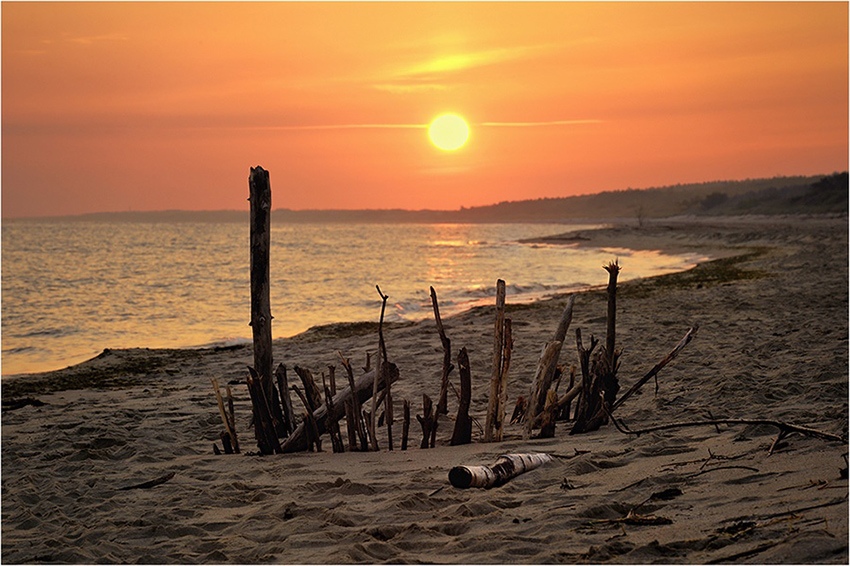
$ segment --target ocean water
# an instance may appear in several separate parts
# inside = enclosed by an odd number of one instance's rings
[[[250,342],[249,225],[241,223],[145,223],[4,221],[2,225],[2,375],[58,369],[93,357],[106,348],[147,347],[183,348]],[[496,279],[506,280],[508,302],[528,301],[566,290],[606,284],[607,275],[600,266],[618,256],[623,267],[622,280],[685,269],[700,258],[651,252],[581,249],[558,245],[523,244],[518,241],[588,227],[551,224],[294,224],[272,227],[270,279],[274,338],[294,335],[318,324],[379,319],[381,303],[376,284],[389,298],[385,320],[418,320],[432,317],[429,286],[436,288],[443,317],[494,299]]]

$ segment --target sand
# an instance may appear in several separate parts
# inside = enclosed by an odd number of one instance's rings
[[[723,425],[676,429],[631,436],[609,425],[595,432],[570,437],[568,423],[558,423],[554,439],[522,440],[520,428],[508,427],[506,442],[484,444],[476,427],[471,445],[450,448],[451,418],[441,419],[436,449],[419,450],[420,428],[414,420],[410,449],[367,453],[332,454],[326,438],[324,452],[261,457],[249,454],[214,456],[212,448],[222,427],[209,379],[234,383],[238,426],[244,451],[256,451],[249,426],[250,406],[243,380],[252,357],[250,346],[215,350],[111,350],[86,363],[65,370],[3,381],[3,401],[28,395],[45,403],[2,412],[2,562],[7,563],[155,562],[160,563],[550,563],[848,563],[847,443],[793,434],[768,455],[778,429],[768,426]],[[721,258],[685,273],[625,283],[619,293],[618,344],[624,347],[619,381],[627,388],[664,356],[695,323],[699,334],[659,376],[656,394],[653,381],[616,411],[631,428],[709,417],[775,419],[845,436],[848,428],[848,227],[847,218],[786,218],[674,219],[564,235],[551,242],[611,248],[626,271],[631,257],[618,248],[684,250]],[[388,357],[400,367],[401,378],[394,388],[397,411],[405,397],[420,411],[423,392],[437,398],[442,349],[433,321],[387,326]],[[340,350],[359,367],[378,345],[374,323],[329,326],[275,342],[275,361],[325,372]],[[567,297],[559,296],[529,305],[509,305],[515,341],[508,405],[526,391],[543,343],[552,336]],[[468,348],[473,374],[472,415],[483,424],[492,348],[493,308],[479,308],[444,321],[454,349]],[[492,490],[453,488],[446,477],[451,466],[492,463],[501,453],[546,452],[559,457]],[[572,327],[603,338],[605,331],[605,294],[597,288],[577,296]],[[664,519],[666,524],[630,524],[623,520],[639,504],[637,514]],[[172,479],[152,489],[120,489],[174,472]],[[571,337],[562,355],[563,365],[575,362]],[[458,404],[450,396],[449,413],[453,415]],[[608,277],[600,267],[600,286]]]

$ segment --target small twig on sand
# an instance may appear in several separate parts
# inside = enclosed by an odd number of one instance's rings
[[[169,473],[149,481],[133,485],[120,488],[118,489],[120,490],[145,489],[149,489],[162,484],[170,480],[175,476],[175,472],[169,472]]]
[[[639,435],[658,431],[697,426],[713,426],[719,424],[765,425],[777,427],[784,435],[796,433],[831,441],[846,442],[846,439],[840,436],[807,427],[787,423],[770,419],[712,419],[699,421],[677,422],[635,430],[629,429],[622,420],[611,419],[619,431],[625,434]]]

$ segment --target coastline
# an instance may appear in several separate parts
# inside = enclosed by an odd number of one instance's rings
[[[49,561],[312,562],[695,562],[728,561],[847,563],[847,480],[838,478],[848,446],[796,435],[767,458],[776,430],[755,426],[698,427],[630,437],[609,426],[593,433],[571,437],[560,422],[553,439],[523,441],[518,428],[508,427],[505,443],[484,445],[475,426],[471,446],[448,447],[453,421],[441,417],[435,450],[398,452],[297,454],[271,457],[211,455],[221,427],[209,378],[233,383],[239,432],[250,447],[250,402],[242,384],[251,356],[251,344],[208,350],[114,350],[66,370],[3,379],[3,397],[33,395],[47,405],[3,412],[3,561],[12,563]],[[693,323],[701,325],[696,339],[660,375],[657,396],[650,387],[624,405],[619,415],[633,427],[706,417],[771,418],[847,435],[847,218],[764,217],[653,220],[545,238],[541,241],[606,248],[659,249],[716,257],[689,271],[623,283],[619,290],[618,343],[625,347],[619,379],[628,386],[665,355]],[[410,399],[413,412],[421,412],[421,394],[437,395],[442,352],[433,320],[385,325],[387,351],[401,372],[393,397]],[[274,342],[274,361],[311,368],[317,374],[338,361],[338,349],[358,368],[377,347],[377,323],[333,324]],[[510,373],[509,406],[526,391],[542,345],[551,336],[566,299],[563,295],[528,304],[507,305],[514,324],[514,355]],[[472,415],[483,422],[492,345],[492,307],[479,307],[443,320],[455,353],[463,346],[469,351],[473,378]],[[566,456],[493,491],[458,490],[449,486],[445,475],[453,465],[487,463],[509,451],[546,451]],[[604,336],[605,294],[599,289],[579,294],[571,329]],[[614,521],[648,496],[672,485],[681,488],[682,496],[640,508],[672,520],[672,525],[626,526]],[[152,490],[116,492],[116,488],[174,471],[174,479]],[[575,355],[569,339],[560,360],[569,365]],[[18,390],[17,382],[44,383],[44,387]],[[420,433],[414,420],[410,439]]]

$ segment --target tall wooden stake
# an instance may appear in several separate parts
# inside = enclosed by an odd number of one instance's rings
[[[501,375],[503,362],[502,355],[504,343],[505,297],[506,292],[504,280],[500,279],[497,281],[496,300],[496,311],[494,335],[494,344],[488,408],[485,421],[484,441],[489,442],[493,440],[493,432],[495,428],[500,428],[504,417],[504,406],[500,406],[499,402],[501,395],[500,389],[502,380]]]
[[[456,445],[469,444],[471,440],[472,423],[469,413],[471,398],[471,376],[469,360],[466,348],[461,348],[458,354],[458,366],[460,377],[461,388],[459,404],[457,416],[450,445]]]
[[[249,177],[250,201],[250,233],[251,255],[250,263],[251,305],[251,324],[253,335],[254,359],[254,368],[263,381],[271,383],[272,367],[272,352],[270,294],[269,284],[271,187],[268,172],[259,166],[251,168]]]
[[[437,414],[447,414],[447,395],[449,380],[449,375],[454,368],[451,359],[451,342],[445,333],[440,314],[436,292],[434,288],[430,286],[430,293],[437,327],[443,349],[443,362],[442,367],[440,393],[438,401],[437,410]]]
[[[258,166],[250,169],[249,180],[250,224],[250,249],[251,318],[250,323],[253,332],[254,368],[257,374],[257,386],[262,392],[263,399],[257,399],[254,407],[268,405],[268,416],[273,420],[269,423],[260,423],[262,415],[255,410],[254,414],[255,435],[262,453],[269,449],[269,442],[261,441],[261,429],[273,423],[276,436],[286,436],[285,421],[274,382],[273,371],[270,295],[269,287],[271,190],[270,186],[269,173]]]

